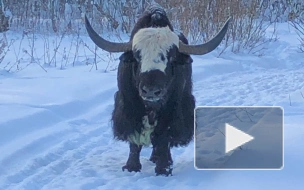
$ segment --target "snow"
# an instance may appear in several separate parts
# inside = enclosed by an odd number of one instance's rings
[[[219,49],[204,56],[193,56],[194,61],[193,66],[194,92],[197,102],[197,106],[282,106],[284,110],[284,169],[275,171],[199,171],[194,169],[194,142],[190,143],[188,147],[172,149],[172,154],[174,161],[173,177],[155,176],[153,163],[148,160],[151,152],[150,148],[144,148],[141,154],[142,171],[138,173],[122,172],[121,168],[126,162],[129,150],[126,143],[114,141],[112,137],[110,117],[113,108],[114,94],[117,89],[116,82],[116,70],[107,70],[109,59],[117,65],[119,55],[102,57],[104,60],[98,63],[98,70],[92,69],[92,65],[86,65],[80,63],[93,60],[93,53],[89,51],[79,50],[80,57],[74,67],[70,65],[60,69],[61,63],[71,62],[76,51],[73,45],[69,59],[62,59],[62,53],[57,55],[57,68],[44,66],[45,71],[36,63],[29,64],[30,60],[23,53],[18,59],[23,58],[20,63],[21,71],[7,73],[5,66],[8,62],[16,60],[16,53],[10,50],[0,67],[0,189],[10,190],[55,189],[141,189],[145,190],[158,188],[167,189],[206,189],[210,190],[223,189],[302,189],[303,184],[304,154],[303,145],[304,129],[303,125],[304,119],[304,84],[303,77],[304,69],[303,54],[299,53],[297,47],[299,43],[295,32],[285,22],[278,25],[278,40],[268,45],[267,49],[263,50],[264,56],[256,56],[243,53],[235,54],[227,52],[218,57]],[[36,55],[43,55],[44,40],[37,36]],[[237,152],[242,155],[232,154],[230,161],[237,162],[247,155],[241,150]],[[8,38],[16,38],[18,45],[21,38],[18,33],[7,32]],[[71,39],[66,36],[61,43],[64,47],[71,48]],[[92,42],[87,38],[83,38],[86,44],[92,47]],[[43,66],[41,56],[37,62]],[[84,60],[84,54],[90,58]],[[27,47],[25,43],[30,41],[25,40],[23,46]]]

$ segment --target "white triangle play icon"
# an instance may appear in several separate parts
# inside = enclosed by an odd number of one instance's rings
[[[227,153],[236,148],[237,148],[242,145],[254,139],[255,138],[251,136],[226,123],[225,126],[225,153]]]

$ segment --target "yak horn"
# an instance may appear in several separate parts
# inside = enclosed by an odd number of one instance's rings
[[[217,35],[214,37],[209,41],[203,44],[195,45],[189,45],[184,43],[180,41],[179,44],[179,51],[180,53],[196,55],[203,55],[208,53],[212,51],[220,44],[224,37],[228,29],[228,26],[231,19],[231,18],[232,17],[228,18],[224,25]]]
[[[85,16],[85,26],[90,38],[91,38],[94,43],[100,48],[106,51],[111,52],[124,52],[132,50],[132,43],[130,42],[121,43],[115,42],[111,42],[103,38],[96,33],[92,27],[86,15]]]

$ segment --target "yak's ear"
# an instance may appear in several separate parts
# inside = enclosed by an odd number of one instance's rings
[[[133,55],[132,51],[126,51],[128,52],[124,52],[119,58],[120,61],[123,62],[131,62],[135,60]]]

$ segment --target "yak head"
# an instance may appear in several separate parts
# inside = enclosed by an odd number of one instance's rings
[[[142,99],[145,105],[151,107],[159,107],[165,103],[169,95],[168,92],[175,77],[174,66],[181,61],[178,59],[180,54],[193,55],[202,55],[212,51],[220,44],[226,33],[228,28],[229,18],[216,36],[206,43],[195,45],[189,45],[182,42],[177,34],[172,31],[168,26],[162,27],[148,27],[139,29],[134,35],[129,42],[120,43],[107,41],[96,33],[91,26],[86,16],[85,18],[85,23],[87,31],[90,37],[95,44],[102,49],[109,52],[129,52],[131,51],[136,62],[133,66],[133,76],[135,80],[139,95]]]
[[[179,39],[177,35],[171,31],[169,27],[163,27],[155,28],[144,28],[139,30],[134,36],[132,42],[132,52],[137,64],[134,65],[133,73],[133,77],[135,78],[137,88],[140,96],[143,100],[145,104],[150,106],[157,105],[161,105],[165,103],[168,97],[168,93],[170,86],[171,88],[175,77],[174,72],[174,65],[177,61],[176,59],[179,52],[178,51]]]

